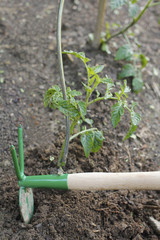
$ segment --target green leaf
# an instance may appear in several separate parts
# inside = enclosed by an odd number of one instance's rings
[[[131,90],[127,85],[127,81],[125,79],[124,81],[124,93],[127,93],[131,91]]]
[[[110,27],[109,22],[106,22],[106,38],[109,39],[111,35],[110,32]]]
[[[124,80],[124,85],[125,86],[121,85],[121,91],[120,91],[118,96],[117,93],[115,93],[118,98],[119,100],[122,94],[123,95],[127,98],[128,98],[128,97],[127,93],[131,91],[131,89],[127,86],[127,82],[128,81]]]
[[[105,76],[105,77],[101,79],[101,82],[105,84],[109,84],[107,83],[112,84],[114,85],[112,79],[106,75]]]
[[[140,78],[136,77],[132,80],[132,84],[134,92],[138,93],[139,92],[142,90],[143,84],[143,80]]]
[[[100,73],[103,69],[104,67],[104,65],[99,65],[92,67],[92,68],[94,72],[94,74]]]
[[[140,54],[139,56],[141,63],[142,68],[144,68],[147,64],[148,62],[144,54]]]
[[[136,106],[139,104],[137,102],[133,102],[131,106],[131,109],[132,111],[135,107]]]
[[[124,138],[123,141],[124,141],[130,137],[133,133],[134,132],[136,131],[137,127],[136,125],[131,124],[130,128],[128,132]]]
[[[115,128],[119,122],[121,117],[124,113],[124,109],[121,102],[117,102],[119,103],[114,104],[112,107],[111,119],[113,127]]]
[[[92,132],[88,132],[82,135],[81,136],[81,143],[84,149],[85,156],[87,157],[89,156],[92,149],[93,143],[93,134]]]
[[[103,70],[104,66],[105,65],[96,65],[98,66],[89,67],[88,65],[87,69],[88,67],[89,76],[92,76],[93,74],[93,76],[97,74],[98,73],[99,73]]]
[[[84,64],[85,63],[86,63],[90,61],[90,59],[86,57],[85,58],[85,53],[84,52],[80,52],[78,53],[70,50],[70,51],[65,50],[61,53],[65,54],[69,54],[73,55],[78,58],[82,60]]]
[[[59,86],[56,85],[46,91],[44,95],[43,101],[44,105],[44,107],[47,107],[51,102],[51,100],[53,101],[54,100],[54,101],[58,98],[62,98],[61,88],[60,90]],[[55,98],[53,99],[50,98],[54,98],[52,97],[56,94]]]
[[[92,126],[93,122],[93,120],[91,119],[85,118],[84,121],[91,126]]]
[[[131,118],[132,124],[137,126],[139,124],[140,120],[141,119],[140,114],[137,113],[133,111],[131,113]]]
[[[75,90],[71,90],[68,86],[67,91],[68,96],[71,95],[73,97],[82,95],[82,93],[78,91]]]
[[[80,111],[82,117],[84,117],[86,114],[86,103],[82,101],[77,101]]]
[[[138,0],[132,0],[131,3],[133,4],[137,3]]]
[[[135,76],[136,75],[136,71],[135,67],[131,64],[128,64],[124,65],[122,70],[118,75],[118,79],[122,79],[128,77]]]
[[[112,97],[113,96],[111,92],[107,92],[109,91],[107,90],[104,96],[104,100],[106,100]]]
[[[102,131],[94,131],[93,134],[93,143],[91,151],[95,153],[96,152],[102,147],[103,141],[104,139]]]
[[[107,85],[107,92],[108,94],[110,90],[111,90],[114,85],[114,84],[111,78],[106,75],[105,77],[101,79],[101,83],[103,83]]]
[[[133,55],[133,51],[130,45],[128,44],[124,44],[126,45],[121,46],[116,53],[115,60],[130,60]]]
[[[134,107],[138,104],[135,102],[133,102],[131,108],[131,124],[130,128],[128,132],[124,138],[123,141],[129,138],[133,133],[134,132],[136,131],[137,127],[137,126],[139,123],[141,119],[141,118],[140,114],[137,113],[133,111]]]
[[[137,4],[136,3],[132,3],[132,1],[129,5],[129,14],[131,18],[133,18],[137,15],[139,8]]]
[[[101,50],[107,53],[107,54],[111,54],[111,52],[108,45],[107,45],[104,41],[101,46]]]
[[[64,115],[68,116],[72,119],[77,118],[75,117],[79,116],[79,112],[77,108],[66,100],[63,100],[59,101],[59,109]]]
[[[111,10],[113,10],[121,7],[127,3],[129,1],[127,0],[111,0],[110,3]]]

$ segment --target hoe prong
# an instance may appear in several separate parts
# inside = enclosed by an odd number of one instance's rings
[[[20,186],[19,192],[19,204],[21,216],[22,216],[23,220],[26,224],[29,223],[33,215],[34,209],[34,204],[33,193],[32,188]],[[23,143],[23,130],[21,125],[19,125],[18,130],[18,136],[19,154],[19,163],[18,161],[16,151],[14,146],[12,144],[11,148],[10,148],[13,161],[16,174],[18,180],[20,185],[20,182],[24,180],[26,177],[24,174],[24,162]]]
[[[18,138],[19,152],[19,161],[20,169],[22,176],[24,173],[24,160],[23,145],[23,130],[21,124],[19,124],[18,131]]]
[[[27,224],[29,223],[33,215],[34,211],[34,201],[32,188],[28,188],[20,187],[19,192],[19,204],[21,215],[23,219],[23,221]]]

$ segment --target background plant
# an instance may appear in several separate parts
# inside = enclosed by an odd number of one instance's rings
[[[102,24],[104,20],[105,13],[106,1],[99,1],[98,15],[94,35],[90,34],[89,36],[93,42],[93,48],[101,48],[101,50],[110,53],[109,47],[107,43],[117,36],[122,35],[126,39],[127,34],[129,29],[136,24],[137,24],[140,19],[148,8],[151,7],[156,6],[160,4],[160,2],[155,2],[152,0],[148,0],[145,5],[140,11],[138,0],[110,0],[110,7],[112,11],[116,11],[124,6],[128,6],[128,16],[132,19],[129,24],[123,27],[118,23],[113,23],[112,26],[113,28],[120,29],[115,32],[111,33],[111,25],[109,22],[106,22],[106,32],[102,32]],[[142,74],[142,69],[147,65],[147,60],[145,56],[140,51],[140,45],[137,43],[138,51],[134,50],[133,44],[127,39],[127,43],[119,48],[115,56],[115,60],[124,60],[128,62],[127,64],[123,66],[121,73],[119,73],[118,78],[123,79],[127,77],[132,77],[132,84],[133,90],[137,93],[142,90],[143,85]],[[103,9],[102,7],[103,4]]]
[[[105,11],[107,6],[105,1],[102,1],[99,0],[98,10],[97,19],[94,35],[90,35],[91,39],[93,42],[93,46],[99,48],[100,44],[103,51],[105,48],[107,43],[112,39],[127,32],[131,27],[138,23],[138,22],[149,7],[153,7],[159,5],[160,5],[160,2],[155,2],[152,0],[148,0],[145,5],[141,10],[138,4],[139,0],[110,0],[109,2],[109,6],[111,9],[111,11],[115,11],[125,6],[128,6],[128,15],[126,13],[126,17],[130,17],[131,19],[130,23],[129,24],[125,26],[121,26],[120,24],[115,23],[111,26],[116,26],[121,29],[120,30],[112,33],[110,31],[111,27],[109,22],[106,23],[106,34],[102,33],[102,24],[104,21]],[[103,2],[103,9],[102,6],[102,2]],[[97,43],[98,39],[100,41]],[[98,29],[99,26],[99,31]]]
[[[64,51],[63,54],[71,54],[80,59],[84,64],[86,68],[87,74],[87,83],[82,82],[85,92],[85,101],[83,98],[79,99],[82,94],[80,91],[74,90],[68,87],[66,94],[66,99],[63,98],[62,90],[57,84],[47,90],[44,96],[44,105],[45,107],[49,106],[53,109],[57,109],[67,117],[70,119],[70,141],[76,137],[80,135],[81,137],[81,141],[84,151],[86,157],[88,157],[91,152],[97,152],[101,148],[103,141],[103,132],[93,127],[93,120],[88,118],[87,117],[87,110],[90,105],[95,103],[99,101],[112,100],[117,101],[112,107],[111,116],[111,120],[113,127],[116,127],[120,120],[126,110],[130,113],[131,119],[131,124],[129,130],[123,140],[129,138],[136,129],[138,124],[140,120],[140,115],[133,110],[137,104],[135,102],[129,107],[127,100],[130,89],[127,85],[126,81],[124,81],[124,85],[121,85],[121,88],[119,92],[112,93],[112,89],[114,86],[112,79],[107,76],[101,78],[99,75],[102,71],[104,67],[103,65],[92,66],[88,65],[89,60],[82,51],[79,53],[71,51]],[[66,165],[62,158],[64,153],[65,141],[64,141],[61,153],[58,161],[58,165],[60,168]],[[98,86],[102,84],[105,88],[105,94],[99,94]],[[78,130],[76,134],[73,133],[76,126]],[[96,91],[97,92],[95,99],[92,94]]]
[[[143,86],[142,71],[143,68],[146,67],[148,61],[147,60],[144,54],[143,55],[140,49],[140,44],[136,42],[137,51],[134,50],[133,44],[130,43],[129,39],[125,36],[127,43],[123,45],[118,49],[116,53],[115,60],[122,60],[126,62],[127,62],[123,67],[121,72],[118,75],[118,79],[123,79],[128,77],[132,77],[132,85],[134,92],[139,93],[137,92],[141,91]]]

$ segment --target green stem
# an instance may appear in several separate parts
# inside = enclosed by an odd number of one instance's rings
[[[21,124],[20,124],[18,128],[18,138],[19,152],[19,159],[20,169],[22,176],[24,173],[24,160],[23,145],[23,130]]]
[[[19,181],[22,180],[23,180],[24,174],[22,175],[18,162],[16,151],[14,146],[12,145],[10,149],[13,161],[16,174],[17,178]]]
[[[126,106],[125,107],[131,114],[131,110]]]
[[[92,131],[96,131],[98,129],[96,128],[90,128],[92,129],[87,129],[77,133],[70,137],[70,141],[77,137],[78,136],[83,134],[84,133]]]
[[[149,0],[144,8],[137,17],[138,18],[134,18],[132,22],[121,30],[114,34],[110,36],[111,37],[107,39],[106,42],[107,43],[113,38],[119,35],[123,34],[131,27],[137,23],[144,13],[151,5],[150,5],[153,0]]]
[[[160,2],[157,2],[152,4],[148,7],[152,7],[160,5]]]
[[[63,160],[64,151],[65,151],[66,140],[64,140],[61,151],[58,161],[58,165],[57,163],[58,167],[62,168],[60,167],[65,166],[66,162],[66,161]],[[70,127],[70,132],[69,136],[72,134],[74,129],[77,124],[78,120],[79,120],[80,116],[79,117],[75,119],[72,123]]]
[[[80,117],[80,116],[74,120],[71,125],[70,130],[70,134],[71,136],[73,132],[75,127],[76,126],[78,121],[79,121]]]
[[[88,105],[89,107],[89,105],[98,101],[105,100],[105,97],[100,97],[98,98],[97,98],[89,102]],[[107,99],[113,100],[117,100],[117,98],[115,97],[111,97]]]

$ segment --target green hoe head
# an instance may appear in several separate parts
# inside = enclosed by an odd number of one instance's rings
[[[28,188],[20,187],[19,194],[19,204],[21,215],[23,219],[23,221],[27,224],[29,223],[33,215],[34,209],[34,204],[33,193],[32,188]]]

